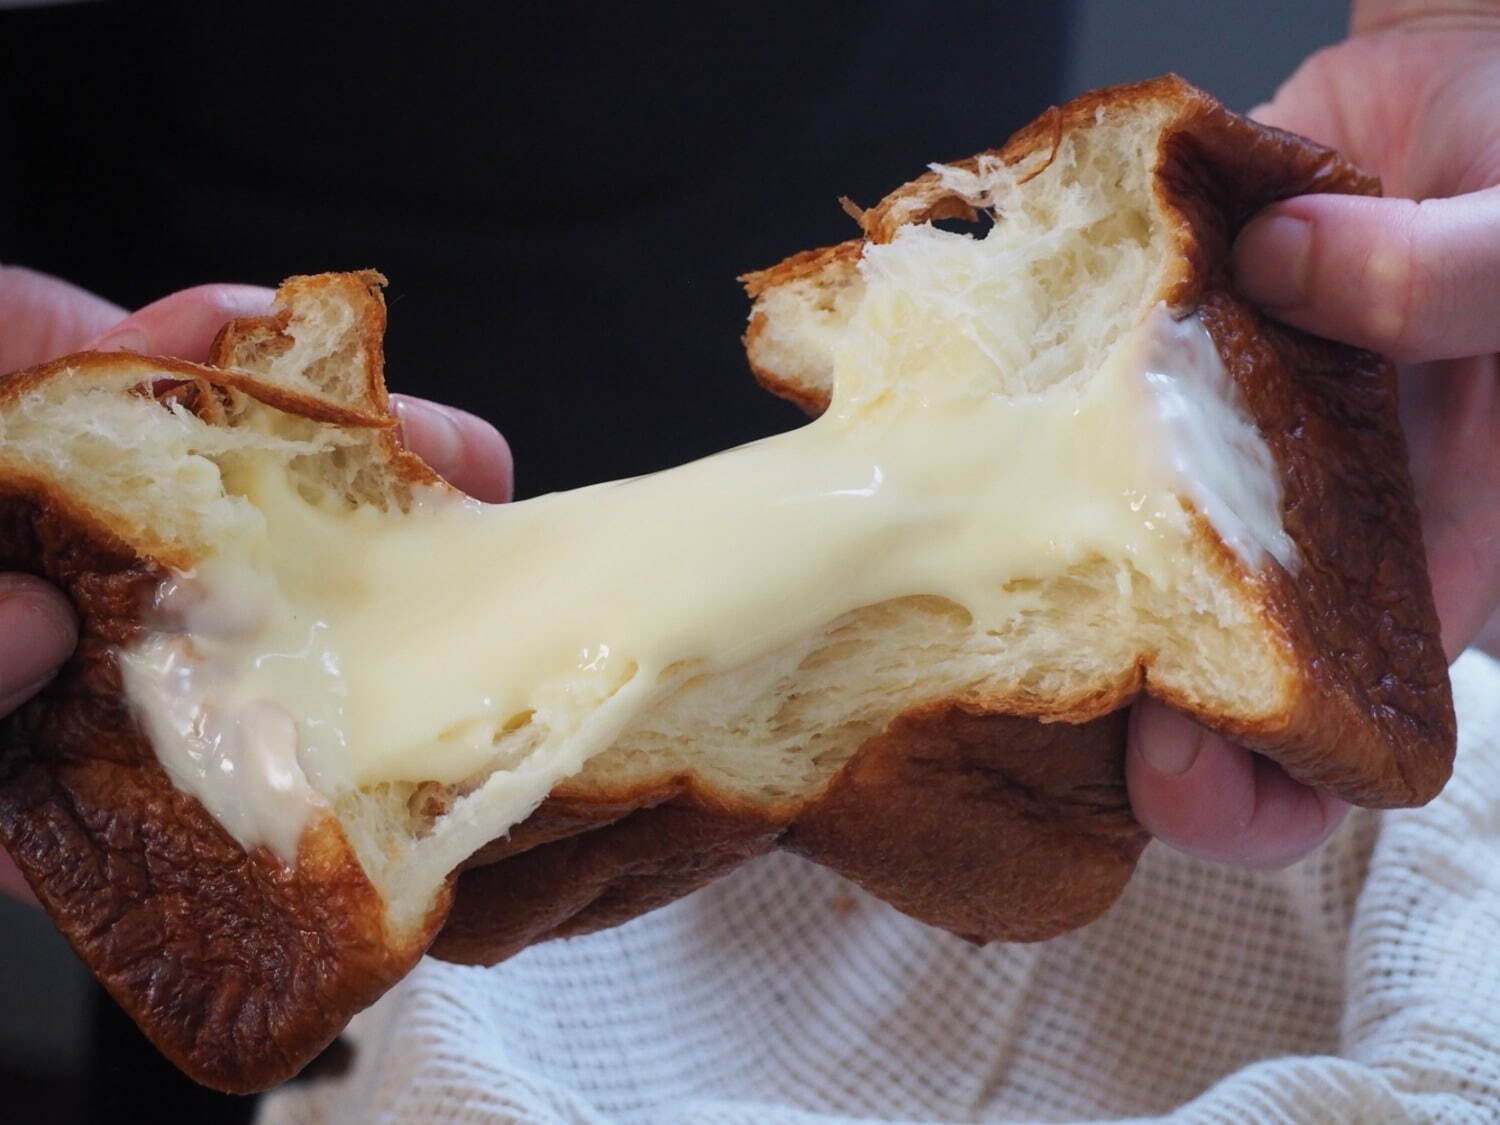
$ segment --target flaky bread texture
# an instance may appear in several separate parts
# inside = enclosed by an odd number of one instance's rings
[[[51,687],[0,728],[0,834],[79,953],[165,1052],[197,1079],[228,1089],[257,1089],[290,1075],[422,953],[488,964],[539,940],[612,926],[691,890],[777,845],[833,867],[914,916],[976,940],[1045,938],[1095,918],[1122,889],[1147,838],[1130,815],[1122,771],[1126,705],[1144,689],[1266,753],[1298,777],[1370,806],[1420,803],[1442,786],[1452,757],[1453,719],[1388,367],[1371,355],[1307,338],[1266,321],[1234,295],[1226,251],[1243,220],[1268,201],[1309,191],[1374,192],[1376,184],[1324,150],[1233,116],[1201,92],[1173,78],[1092,94],[1043,117],[1001,149],[929,173],[862,214],[863,237],[751,275],[750,359],[764,384],[816,411],[829,400],[833,342],[858,310],[866,252],[936,218],[992,220],[997,251],[1015,255],[1014,289],[994,297],[1013,330],[997,365],[1015,393],[1081,377],[1121,330],[1157,301],[1202,317],[1276,462],[1298,566],[1248,568],[1202,520],[1171,583],[1140,583],[1110,557],[1016,584],[1014,624],[988,632],[949,601],[917,595],[809,625],[798,642],[728,671],[685,676],[661,690],[616,740],[510,832],[486,830],[482,776],[460,786],[389,784],[327,795],[331,811],[305,831],[293,868],[261,848],[242,849],[196,800],[174,789],[124,701],[115,651],[135,640],[158,584],[241,535],[246,506],[224,490],[221,470],[241,458],[274,459],[313,503],[404,509],[416,490],[441,487],[423,463],[398,449],[387,414],[379,348],[385,314],[375,273],[293,279],[281,288],[275,316],[227,325],[208,366],[117,356],[75,356],[0,383],[0,563],[59,581],[81,611],[80,651]],[[553,734],[533,724],[507,735],[501,756],[551,752]]]

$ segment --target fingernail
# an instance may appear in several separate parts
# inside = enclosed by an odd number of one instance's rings
[[[76,642],[76,624],[71,610],[59,595],[36,580],[11,576],[0,581],[0,697],[8,698],[36,690],[54,674],[71,653]]]
[[[1252,302],[1275,309],[1295,307],[1306,303],[1309,287],[1308,273],[1313,233],[1311,221],[1296,216],[1274,212],[1254,220],[1244,228],[1235,246],[1235,275],[1241,292]]]
[[[407,448],[417,453],[440,475],[446,475],[457,468],[462,454],[462,438],[458,425],[450,413],[437,405],[413,399],[397,399],[392,404],[399,424],[403,443]]]
[[[135,328],[125,328],[105,333],[92,344],[90,350],[101,351],[126,351],[144,355],[148,352],[148,341],[144,332]]]
[[[1189,771],[1197,759],[1208,731],[1153,700],[1145,700],[1137,705],[1135,716],[1135,741],[1141,757],[1150,768],[1163,775],[1179,776]]]

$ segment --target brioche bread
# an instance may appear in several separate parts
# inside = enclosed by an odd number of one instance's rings
[[[83,959],[168,1056],[202,1083],[248,1091],[290,1076],[423,953],[489,964],[540,940],[622,923],[777,845],[831,866],[913,916],[975,940],[1038,940],[1090,921],[1119,895],[1147,838],[1130,815],[1122,771],[1126,705],[1145,691],[1277,760],[1295,777],[1371,807],[1422,803],[1442,788],[1455,729],[1388,364],[1270,323],[1234,295],[1226,252],[1243,220],[1269,201],[1310,191],[1375,192],[1377,184],[1321,147],[1240,119],[1178,79],[1092,93],[1049,113],[998,150],[934,169],[858,216],[862,236],[750,275],[749,360],[762,384],[823,416],[803,429],[669,474],[481,512],[397,444],[381,372],[382,279],[372,272],[291,279],[273,316],[226,325],[209,364],[87,353],[6,377],[0,385],[0,565],[46,575],[69,592],[83,619],[78,654],[0,733],[0,836]],[[496,678],[481,722],[442,707],[475,673]],[[549,662],[597,621],[618,629],[559,674]]]

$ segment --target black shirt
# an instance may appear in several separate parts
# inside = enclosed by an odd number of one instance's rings
[[[524,494],[656,469],[794,424],[801,416],[752,385],[739,343],[747,307],[735,275],[856,233],[835,200],[844,193],[865,206],[935,161],[993,146],[1056,98],[1067,3],[760,0],[754,4],[301,3],[292,5],[109,1],[0,13],[0,114],[9,113],[10,141],[0,141],[0,258],[57,273],[132,307],[183,286],[218,279],[274,284],[288,274],[374,266],[391,278],[388,377],[393,388],[446,399],[489,417],[512,439]]]

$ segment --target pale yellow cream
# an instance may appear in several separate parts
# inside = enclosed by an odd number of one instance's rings
[[[982,376],[986,360],[963,338],[893,350],[881,336],[878,294],[859,309],[866,328],[846,334],[831,409],[805,427],[659,474],[496,507],[432,496],[403,516],[366,509],[333,514],[305,503],[276,468],[226,481],[264,513],[265,533],[229,559],[211,560],[163,593],[158,631],[123,655],[127,692],[177,785],[199,797],[242,843],[265,842],[289,858],[306,817],[338,789],[387,781],[464,782],[495,770],[499,736],[532,720],[575,725],[563,750],[544,761],[501,762],[507,827],[525,817],[554,785],[607,745],[674,666],[726,670],[858,607],[908,595],[940,595],[965,607],[981,625],[1001,611],[1003,586],[1012,579],[1048,576],[1093,553],[1127,558],[1145,575],[1164,571],[1188,535],[1185,499],[1252,570],[1272,556],[1291,567],[1294,552],[1282,529],[1279,486],[1267,447],[1244,415],[1210,338],[1194,317],[1175,322],[1159,305],[1116,345],[1097,372],[1038,393],[1003,394]]]

